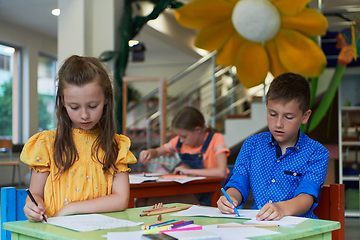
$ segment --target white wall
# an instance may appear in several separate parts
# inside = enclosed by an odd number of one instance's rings
[[[37,79],[38,57],[40,53],[47,54],[53,56],[57,56],[57,39],[27,29],[13,24],[2,21],[0,25],[0,42],[6,44],[21,48],[22,74],[21,78],[22,88],[22,142],[26,141],[29,137],[38,131],[38,114],[37,83]]]
[[[22,87],[21,85],[22,93],[21,91],[22,103],[22,118],[21,116],[22,125],[21,130],[22,134],[20,142],[26,142],[28,138],[38,132],[38,109],[37,80],[38,58],[40,53],[56,57],[57,53],[57,39],[45,35],[2,20],[0,26],[0,43],[7,44],[21,49],[22,75],[20,76]],[[0,185],[6,185],[11,184],[12,171],[11,167],[0,168]],[[22,179],[24,179],[25,175],[29,170],[26,164],[21,163],[21,167]],[[14,154],[15,159],[19,160],[19,154]],[[17,183],[17,175],[15,179]]]

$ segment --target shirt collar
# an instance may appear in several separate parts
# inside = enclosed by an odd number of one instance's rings
[[[299,134],[297,142],[293,148],[297,151],[299,151],[301,146],[301,142],[302,143],[304,139],[304,135],[299,128]],[[277,144],[278,146],[278,143],[276,143],[274,138],[270,131],[269,132],[269,141],[270,145],[273,145]]]

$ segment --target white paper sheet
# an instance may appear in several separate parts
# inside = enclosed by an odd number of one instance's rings
[[[139,184],[146,181],[152,181],[156,180],[160,182],[165,182],[174,181],[183,184],[187,182],[193,181],[196,180],[205,179],[205,177],[183,177],[165,178],[161,178],[161,174],[162,175],[164,174],[154,173],[150,173],[145,176],[142,174],[130,174],[129,176],[130,184]]]
[[[172,214],[171,216],[206,216],[211,217],[232,218],[239,218],[235,215],[237,214],[227,214],[221,213],[221,212],[218,208],[214,208],[204,207],[193,205],[195,206],[190,207],[189,209]],[[239,209],[240,218],[248,218],[251,219],[255,218],[259,210],[243,210]]]
[[[221,236],[221,240],[248,240],[249,237],[265,236],[270,235],[279,234],[279,232],[274,231],[263,228],[256,228],[256,232],[253,228],[217,228],[217,225],[206,225],[202,228],[207,231]],[[142,231],[135,231],[133,232],[109,232],[102,237],[107,237],[107,240],[129,239],[136,240],[144,240],[149,238],[142,236]],[[237,224],[235,223],[227,223],[230,224]]]
[[[236,217],[236,214],[227,214],[221,213],[219,209],[217,208],[213,208],[197,206],[193,206],[186,210],[184,210],[170,215],[173,216],[205,216],[210,217],[233,218],[247,218],[252,219],[244,223],[250,224],[248,223],[255,224],[277,224],[280,226],[293,226],[298,224],[306,220],[308,219],[306,218],[297,217],[289,216],[284,217],[280,220],[276,221],[260,221],[256,220],[256,216],[259,211],[260,210],[239,210],[239,213],[241,217]]]
[[[144,222],[134,222],[126,220],[118,219],[100,214],[86,214],[82,215],[76,215],[48,218],[48,224],[54,225],[70,229],[77,231],[90,231],[102,229],[108,229],[141,225]]]
[[[203,226],[204,230],[217,234],[221,236],[221,240],[244,240],[249,238],[250,237],[269,236],[267,235],[281,234],[278,232],[263,228],[258,228],[254,229],[254,227],[248,228],[218,228],[217,225],[207,225]],[[228,223],[226,224],[218,224],[221,225],[226,225],[228,224],[233,225],[238,223]]]
[[[266,224],[264,225],[271,224],[277,224],[280,226],[294,226],[308,219],[308,218],[297,217],[293,216],[286,216],[281,219],[282,220],[274,221],[259,221],[255,219],[250,220],[243,223],[250,224]]]

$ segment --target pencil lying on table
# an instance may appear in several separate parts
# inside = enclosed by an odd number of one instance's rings
[[[234,225],[229,224],[227,225],[217,225],[218,228],[233,228],[250,227],[278,227],[278,225],[276,224],[252,224],[254,225],[246,224],[247,225],[243,224],[244,225],[236,224],[232,224]]]
[[[189,205],[187,206],[177,207],[173,208],[163,209],[158,209],[154,211],[152,211],[147,214],[148,216],[160,214],[171,212],[173,212],[187,209],[191,207],[193,205]]]
[[[165,207],[163,207],[155,209],[153,209],[143,210],[144,214],[146,211],[146,213],[154,211],[157,211],[161,209],[175,208],[177,206],[173,205],[175,206]]]

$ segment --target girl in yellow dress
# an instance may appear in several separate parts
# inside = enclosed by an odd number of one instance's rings
[[[107,72],[98,59],[90,57],[82,57],[73,55],[65,61],[58,73],[58,87],[56,99],[57,129],[50,131],[44,131],[31,137],[25,145],[20,158],[25,163],[33,170],[30,185],[30,191],[38,204],[37,207],[28,197],[24,209],[25,214],[30,221],[43,221],[42,214],[51,217],[73,214],[121,211],[127,208],[129,199],[130,187],[128,173],[130,169],[127,164],[137,162],[130,150],[130,141],[126,136],[116,134],[114,118],[114,104],[112,84]]]

